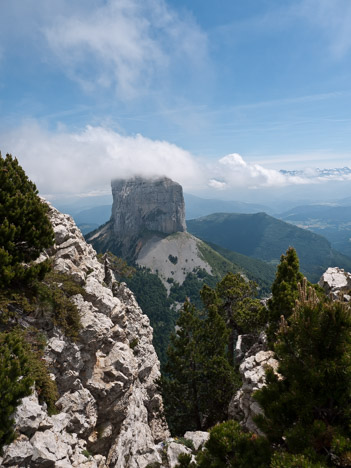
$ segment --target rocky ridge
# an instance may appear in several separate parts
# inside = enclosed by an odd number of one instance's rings
[[[70,216],[64,215],[50,206],[50,217],[54,228],[56,240],[54,247],[41,257],[52,259],[55,270],[71,274],[84,289],[84,293],[72,297],[80,312],[82,326],[78,340],[74,342],[66,337],[55,327],[46,332],[48,336],[45,358],[58,388],[60,397],[57,403],[58,414],[49,416],[45,404],[40,405],[36,393],[24,398],[15,415],[16,429],[20,436],[4,450],[0,463],[3,467],[76,467],[97,468],[114,467],[143,468],[149,463],[162,461],[157,444],[169,436],[168,428],[162,416],[162,400],[155,383],[159,375],[159,363],[152,344],[152,331],[147,317],[142,313],[133,295],[124,284],[116,282],[107,264],[100,263],[93,248],[87,244]],[[40,319],[32,317],[23,317],[24,326],[35,326],[40,329]]]

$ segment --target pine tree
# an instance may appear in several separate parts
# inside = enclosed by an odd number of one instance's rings
[[[282,255],[277,270],[276,277],[272,286],[272,297],[268,302],[270,327],[268,333],[269,339],[274,341],[274,334],[278,327],[281,316],[288,318],[291,314],[295,305],[295,302],[298,296],[298,284],[303,280],[303,276],[299,270],[299,260],[296,252],[293,247],[289,247],[285,254]]]
[[[259,300],[254,298],[257,292],[257,285],[252,281],[247,281],[239,274],[227,273],[214,289],[205,285],[201,292],[201,296],[204,303],[208,309],[216,309],[224,320],[229,330],[228,341],[228,360],[232,365],[234,362],[234,351],[237,334],[239,334],[255,332],[266,323],[266,309],[261,304]]]
[[[14,439],[15,435],[13,430],[14,418],[13,420],[14,412],[21,399],[31,393],[31,388],[33,381],[30,375],[28,360],[29,346],[22,340],[20,335],[14,332],[0,334],[0,453],[4,445],[9,443]]]
[[[351,314],[349,306],[339,302],[320,301],[312,287],[308,289],[306,280],[299,288],[299,297],[294,310],[288,319],[282,317],[274,348],[279,361],[278,376],[271,371],[267,372],[267,386],[256,392],[255,397],[265,412],[257,418],[257,424],[266,434],[270,442],[293,454],[300,454],[311,459],[313,463],[318,462],[330,464],[334,466],[351,466]]]
[[[37,264],[30,263],[39,257],[41,251],[53,244],[53,230],[47,215],[47,206],[40,200],[35,184],[30,181],[16,159],[8,154],[3,158],[0,152],[0,288],[17,283],[29,283],[33,278],[42,277],[48,269],[47,261]]]
[[[244,432],[238,422],[232,420],[216,425],[210,432],[210,437],[203,450],[199,452],[196,458],[196,467],[201,468],[266,468],[269,466],[270,454],[270,448],[268,442],[264,437],[260,437],[248,432]]]
[[[167,418],[172,434],[181,435],[187,430],[204,430],[216,423],[226,418],[228,403],[234,392],[234,373],[226,358],[226,347],[228,332],[224,322],[216,310],[209,310],[207,316],[201,316],[199,311],[190,303],[186,301],[177,322],[176,332],[171,338],[171,343],[168,349],[168,361],[165,367],[166,377],[161,378],[161,385]]]

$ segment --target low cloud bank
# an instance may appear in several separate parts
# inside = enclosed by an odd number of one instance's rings
[[[347,168],[335,170],[280,171],[266,168],[261,165],[248,163],[237,153],[227,155],[211,163],[206,163],[189,152],[169,142],[148,139],[141,135],[125,136],[107,128],[88,126],[83,130],[75,133],[64,130],[54,132],[43,128],[35,121],[1,135],[2,153],[9,152],[17,157],[29,176],[37,185],[42,194],[71,194],[108,192],[111,179],[137,176],[150,177],[166,176],[182,184],[185,190],[192,191],[209,189],[227,191],[242,188],[252,189],[282,187],[290,185],[314,184],[332,180],[351,180],[351,170]]]

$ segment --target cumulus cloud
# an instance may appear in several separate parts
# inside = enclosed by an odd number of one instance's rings
[[[170,143],[163,141],[151,140],[140,135],[132,136],[124,136],[112,130],[101,127],[88,126],[83,131],[72,133],[66,131],[52,132],[42,128],[35,121],[1,136],[2,152],[10,152],[17,157],[29,176],[37,185],[41,193],[77,193],[88,192],[101,189],[109,190],[109,184],[112,178],[127,178],[135,176],[153,177],[158,176],[167,176],[179,182],[185,187],[195,187],[205,184],[205,177],[200,164],[190,153]]]
[[[293,184],[303,184],[308,182],[304,177],[287,175],[283,174],[278,170],[268,169],[260,165],[248,163],[238,153],[232,153],[221,158],[213,169],[218,174],[218,178],[214,178],[211,183],[211,187],[222,189],[226,188],[245,187],[253,189],[263,187],[280,187]]]
[[[37,122],[33,121],[0,136],[3,152],[10,152],[17,157],[29,176],[37,185],[42,194],[79,194],[97,193],[101,191],[109,192],[110,181],[115,178],[127,178],[136,176],[151,177],[166,176],[182,184],[185,190],[190,191],[206,190],[225,191],[229,194],[237,189],[246,188],[252,189],[282,187],[290,185],[313,184],[330,181],[351,180],[351,170],[347,168],[330,170],[280,171],[245,161],[241,155],[233,153],[207,164],[187,151],[166,141],[152,140],[141,135],[130,136],[122,135],[109,128],[88,126],[79,132],[70,132],[64,129],[57,131],[51,131],[40,126]]]
[[[151,81],[161,83],[173,61],[185,61],[188,67],[193,67],[195,63],[204,59],[207,54],[207,37],[190,17],[181,17],[162,0],[108,0],[107,2],[97,1],[95,7],[59,16],[54,23],[44,29],[44,33],[56,61],[58,60],[68,75],[77,81],[87,90],[93,90],[99,87],[115,89],[120,98],[132,98],[148,89]]]

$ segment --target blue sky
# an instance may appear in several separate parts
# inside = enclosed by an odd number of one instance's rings
[[[43,193],[106,191],[110,177],[165,174],[179,181],[190,191],[215,195],[219,190],[228,198],[236,187],[255,189],[309,184],[311,180],[281,176],[276,170],[285,169],[351,166],[351,2],[347,0],[249,0],[245,1],[179,0],[13,0],[1,3],[0,26],[0,131],[1,151],[15,154]]]

